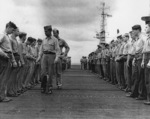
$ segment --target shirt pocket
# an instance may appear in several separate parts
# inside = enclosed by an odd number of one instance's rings
[[[53,42],[54,43],[49,43],[49,46],[50,50],[55,50],[55,43]]]

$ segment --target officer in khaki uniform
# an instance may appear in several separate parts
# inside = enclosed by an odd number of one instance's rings
[[[19,53],[20,57],[21,67],[18,77],[18,80],[19,78],[21,85],[20,83],[21,87],[21,93],[22,93],[26,90],[24,89],[25,87],[24,81],[26,76],[26,75],[25,71],[26,73],[27,67],[25,56],[26,52],[25,54],[25,47],[24,46],[27,34],[24,32],[20,32],[19,35],[19,39],[18,43]]]
[[[117,39],[114,44],[114,48],[112,50],[112,60],[113,64],[111,65],[113,65],[113,69],[112,73],[113,75],[112,76],[112,80],[114,80],[114,84],[116,84],[117,86],[118,82],[116,76],[116,63],[115,59],[117,54],[116,55],[118,42]],[[113,82],[112,81],[112,83],[113,83]]]
[[[140,25],[134,25],[132,28],[133,33],[134,33],[137,38],[135,42],[135,54],[134,58],[132,62],[132,64],[134,67],[134,69],[132,73],[133,77],[132,77],[134,81],[134,84],[133,84],[131,93],[128,95],[126,96],[132,97],[136,97],[137,100],[144,100],[146,97],[145,98],[146,94],[144,75],[144,70],[145,69],[141,68],[142,58],[142,52],[145,41],[146,38],[144,34],[141,33],[141,29],[142,30]]]
[[[128,42],[128,47],[125,49],[124,54],[128,53],[127,54],[127,59],[126,64],[127,68],[126,66],[127,74],[127,81],[126,82],[127,86],[125,92],[131,92],[132,80],[132,69],[134,69],[134,66],[132,66],[132,61],[134,57],[135,53],[135,44],[134,46],[135,41],[135,37],[133,33],[132,32],[131,30],[130,35],[131,38]]]
[[[0,35],[0,49],[2,50],[1,53],[1,54],[5,54],[0,56],[4,56],[6,58],[1,58],[0,61],[1,61],[1,65],[3,68],[2,73],[0,77],[1,81],[0,82],[0,102],[8,102],[12,100],[8,98],[6,94],[7,90],[8,81],[9,77],[10,71],[11,66],[16,67],[17,65],[17,64],[14,58],[12,51],[10,39],[8,35],[12,33],[16,28],[17,30],[17,26],[12,22],[10,22],[6,24],[6,28],[4,33]]]
[[[110,81],[110,57],[109,44],[105,44],[106,50],[105,48],[106,61],[106,75],[107,81]]]
[[[41,71],[41,63],[39,62],[40,63],[36,63],[36,70],[35,68],[36,77],[35,75],[36,83],[39,84],[40,83]],[[39,38],[37,41],[37,43],[35,47],[36,49],[36,57],[38,57],[40,49],[42,43],[42,39]]]
[[[53,33],[54,37],[58,39],[59,47],[60,47],[60,51],[61,55],[59,56],[58,61],[55,65],[54,71],[55,69],[56,80],[57,88],[60,89],[62,88],[62,59],[63,57],[67,57],[68,53],[70,49],[67,43],[66,42],[66,41],[59,37],[59,30],[57,29],[53,29]],[[62,55],[63,48],[65,48],[65,51]]]
[[[99,72],[97,72],[100,77],[101,77],[101,69],[100,65],[101,61],[100,58],[101,60],[101,49],[102,51],[101,45],[98,45],[97,60],[97,65],[96,63],[97,67],[97,71]]]
[[[145,77],[145,82],[147,93],[147,101],[143,103],[145,104],[148,105],[150,105],[150,16],[146,16],[141,18],[143,19],[141,20],[144,20],[146,25],[146,31],[147,37],[144,44],[143,52],[143,56],[142,60],[141,67],[145,69],[145,75],[144,73]]]
[[[32,68],[33,66],[32,70],[31,79],[30,84],[31,82],[32,87],[36,85],[36,79],[35,78],[37,74],[35,71],[36,71],[36,60],[38,56],[37,53],[35,45],[36,47],[36,40],[37,39],[33,38],[33,41],[30,47],[31,51],[31,54],[33,58],[32,63]]]
[[[36,59],[33,54],[32,48],[31,47],[33,43],[35,40],[34,38],[30,37],[29,36],[26,43],[27,45],[27,50],[26,48],[27,52],[26,56],[28,64],[29,67],[28,72],[25,83],[25,87],[28,89],[31,89],[32,87],[33,81],[32,77],[33,79],[34,67],[34,63]]]
[[[60,55],[60,51],[58,39],[52,36],[52,27],[50,24],[49,26],[45,26],[44,29],[46,37],[43,41],[40,49],[39,56],[36,62],[39,62],[41,58],[41,80],[42,78],[41,88],[42,88],[41,92],[44,93],[48,94],[52,94],[52,80],[54,73],[54,63],[58,63]]]
[[[127,89],[127,79],[128,75],[127,64],[127,56],[130,45],[129,47],[130,43],[129,42],[129,37],[128,33],[127,33],[123,35],[124,42],[125,44],[123,50],[123,54],[122,52],[124,63],[124,75],[125,87],[124,91],[128,90]]]
[[[11,67],[11,72],[8,83],[8,91],[7,89],[8,96],[17,96],[21,93],[16,92],[18,91],[18,84],[17,86],[18,82],[19,78],[18,80],[18,74],[20,70],[19,70],[21,65],[20,62],[20,57],[18,47],[18,42],[16,38],[19,34],[19,29],[15,29],[17,30],[14,30],[10,37],[11,44],[12,50],[12,52],[14,56],[15,60],[17,63],[17,67]]]
[[[115,84],[114,78],[114,74],[116,73],[112,72],[116,69],[115,68],[113,64],[114,60],[113,51],[115,47],[114,46],[114,42],[116,41],[112,40],[110,44],[110,50],[109,48],[110,58],[110,79],[109,80],[111,84]]]
[[[84,56],[82,56],[82,58],[80,60],[81,66],[81,70],[84,70],[84,60],[83,62]]]
[[[118,81],[117,87],[121,89],[122,88],[121,85],[121,81],[120,77],[121,73],[120,68],[120,61],[119,63],[120,58],[119,51],[120,51],[121,43],[122,36],[121,35],[117,37],[118,42],[117,43],[116,49],[115,50],[115,54],[117,55],[115,55],[116,69],[116,75],[117,83]]]

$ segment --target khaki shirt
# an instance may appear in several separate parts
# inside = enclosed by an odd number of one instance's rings
[[[36,56],[38,57],[41,45],[36,44],[38,45],[35,46],[36,50]]]
[[[120,47],[119,50],[119,55],[123,55],[123,54],[125,43],[123,42]]]
[[[5,34],[0,34],[0,48],[5,52],[12,52],[11,44],[9,36],[4,33]]]
[[[97,59],[97,64],[100,64],[101,54],[101,53],[100,51],[97,55],[98,61]]]
[[[27,52],[26,56],[28,59],[32,59],[33,61],[34,58],[31,46],[27,45],[26,50],[27,50],[26,54]]]
[[[40,48],[39,56],[41,57],[43,53],[43,51],[48,51],[49,52],[56,53],[56,55],[57,59],[60,55],[61,54],[59,45],[58,41],[59,40],[54,37],[52,35],[51,38],[46,38],[44,39]]]
[[[83,63],[84,62],[83,59],[84,58],[80,59],[80,62]]]
[[[120,47],[121,49],[121,44],[118,44],[115,50],[116,57],[117,56],[119,55]]]
[[[106,49],[102,50],[101,56],[102,58],[106,58]]]
[[[24,50],[25,50],[23,45],[25,44],[21,42],[23,41],[20,41],[19,39],[18,46],[19,54],[20,56],[20,60],[22,64],[26,64],[25,63],[23,56],[23,52],[25,52]],[[24,53],[24,54],[25,54],[26,53]]]
[[[133,55],[135,55],[135,50],[136,52],[135,47],[135,42],[136,41],[132,40],[129,47],[128,54]]]
[[[124,46],[123,55],[127,55],[130,48],[131,43],[129,42],[127,42]]]
[[[9,36],[5,33],[4,33],[0,35],[0,48],[5,52],[11,52],[11,58],[12,56],[11,61],[14,62],[15,62],[15,59],[13,53],[12,55],[12,51],[11,42]]]
[[[144,47],[142,53],[146,53],[150,52],[150,35],[148,35],[146,41],[145,39]]]
[[[35,58],[37,58],[38,55],[37,54],[36,47],[34,46],[29,47],[31,48],[31,55]]]
[[[58,38],[59,45],[61,54],[64,46],[66,49],[65,54],[67,55],[69,51],[70,48],[69,47],[65,40],[64,40],[60,38]]]
[[[117,46],[116,46],[112,48],[112,56],[113,58],[116,57],[116,52]]]
[[[12,49],[13,54],[14,53],[18,53],[18,42],[16,38],[16,37],[11,36],[10,38]]]
[[[138,54],[142,53],[144,45],[146,38],[146,36],[145,36],[141,33],[139,37],[135,42],[135,53],[140,53]]]

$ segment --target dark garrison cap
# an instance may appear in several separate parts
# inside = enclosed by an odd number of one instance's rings
[[[44,30],[51,30],[52,32],[52,26],[50,25],[46,26],[44,26]]]
[[[99,44],[96,46],[99,48],[101,48],[101,45]]]
[[[116,39],[121,39],[122,37],[122,35],[120,35],[116,37],[118,38]]]
[[[35,39],[31,37],[28,37],[27,41],[31,42],[32,44],[35,40]]]
[[[38,38],[37,42],[42,42],[42,39]]]
[[[132,28],[132,30],[134,30],[141,29],[141,25],[134,25]]]
[[[146,24],[150,24],[150,16],[145,16],[140,19],[146,22],[144,23]]]

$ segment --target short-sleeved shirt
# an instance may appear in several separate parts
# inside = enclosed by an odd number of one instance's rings
[[[102,50],[101,56],[102,58],[106,58],[106,49]]]
[[[141,33],[139,37],[139,39],[138,37],[135,43],[135,53],[141,54],[143,50],[144,45],[146,38],[146,36],[145,35]]]
[[[13,54],[14,53],[18,53],[18,42],[16,38],[16,37],[11,36],[10,38],[12,49]]]
[[[112,48],[112,57],[114,58],[116,56],[116,52],[117,46],[116,46]]]
[[[36,47],[34,46],[32,47],[31,48],[31,55],[35,58],[37,58],[37,54]]]
[[[97,55],[98,61],[97,59],[97,64],[100,64],[101,53],[100,51]]]
[[[116,56],[120,55],[119,54],[120,48],[121,48],[121,44],[118,44],[115,50]]]
[[[123,55],[123,54],[125,43],[123,42],[120,47],[119,50],[119,55]]]
[[[130,44],[129,51],[128,49],[128,54],[133,55],[135,55],[135,41],[133,39]]]
[[[11,44],[9,36],[5,33],[1,34],[0,35],[0,48],[5,52],[12,52]]]
[[[62,53],[63,46],[64,47],[68,49],[69,49],[69,47],[65,40],[64,40],[60,38],[58,38],[59,45],[61,53]]]
[[[56,53],[56,56],[60,56],[60,49],[58,41],[59,40],[54,37],[52,35],[49,39],[48,37],[43,40],[40,50],[40,53],[39,53],[41,57],[41,55],[44,51],[53,52],[51,53]]]
[[[150,35],[147,35],[147,37],[145,41],[144,46],[142,53],[149,53],[150,51]]]
[[[123,55],[127,55],[131,44],[129,41],[124,45]]]

